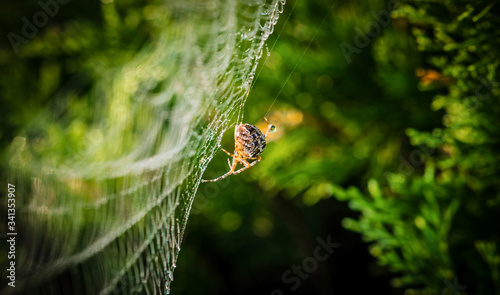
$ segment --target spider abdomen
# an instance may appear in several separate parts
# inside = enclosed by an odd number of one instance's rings
[[[240,124],[235,127],[235,149],[238,154],[244,158],[253,158],[257,156],[263,152],[266,146],[265,135],[256,126],[249,124]]]
[[[261,161],[261,157],[259,156],[264,150],[266,146],[266,138],[269,133],[274,133],[277,128],[273,125],[264,117],[264,119],[268,125],[268,129],[264,135],[256,126],[249,124],[242,124],[236,125],[234,134],[235,138],[235,150],[234,155],[222,148],[223,151],[232,158],[232,163],[228,161],[230,168],[229,172],[217,178],[209,180],[202,180],[202,182],[215,182],[225,178],[230,175],[238,174],[253,166]],[[238,164],[245,166],[239,170],[235,170]],[[254,160],[249,163],[248,160]]]

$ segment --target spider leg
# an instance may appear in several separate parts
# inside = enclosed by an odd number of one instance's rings
[[[268,125],[268,129],[265,134],[265,137],[267,137],[269,132],[270,132],[271,128],[270,127],[271,125],[266,117],[264,117],[265,120]]]
[[[253,166],[259,162],[261,161],[261,157],[259,156],[256,158],[247,158],[250,159],[256,159],[254,162],[250,163],[244,159],[240,159],[242,158],[236,159],[241,163],[246,167],[244,167],[234,172],[233,173],[233,174],[237,174],[242,172]]]
[[[246,159],[240,158],[236,160],[243,165],[245,166],[243,167],[249,167],[250,163],[247,161],[249,158]]]
[[[233,162],[232,165],[229,159],[227,159],[230,170],[230,171],[223,175],[215,179],[209,180],[202,180],[202,182],[215,182],[224,178],[225,178],[233,173],[236,168],[237,164],[239,161],[237,156],[230,153],[226,150],[223,148],[220,149],[233,158]]]
[[[215,182],[227,177],[228,176],[234,173],[235,167],[236,169],[236,164],[238,163],[236,156],[234,156],[233,159],[233,163],[231,167],[230,171],[223,175],[215,179],[209,180],[203,180],[200,182]]]
[[[234,158],[236,156],[232,154],[225,150],[226,149],[221,148],[225,153]]]

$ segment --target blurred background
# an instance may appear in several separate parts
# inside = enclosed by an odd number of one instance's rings
[[[500,7],[492,1],[303,1],[289,0],[268,43],[243,110],[245,123],[255,124],[265,131],[264,115],[277,127],[277,132],[270,135],[261,163],[242,173],[214,183],[202,183],[198,189],[178,260],[171,294],[362,294],[373,292],[384,294],[500,294],[500,250],[498,230],[500,207],[499,141],[500,121],[498,62]],[[69,23],[65,35],[57,35],[47,27],[17,54],[4,36],[0,50],[2,109],[1,145],[4,156],[14,136],[64,87],[87,90],[86,78],[77,73],[94,63],[120,64],[152,37],[159,28],[141,25],[139,31],[134,28],[148,16],[147,1],[125,1],[119,5],[131,12],[121,26],[105,31],[100,28],[109,1],[72,2],[50,22]],[[1,35],[6,36],[34,2],[23,1],[6,6],[1,13]],[[202,178],[215,178],[228,171],[227,155],[220,150],[212,160]],[[337,244],[324,260],[314,256],[322,240]],[[235,144],[231,127],[223,136],[222,147],[231,152]]]

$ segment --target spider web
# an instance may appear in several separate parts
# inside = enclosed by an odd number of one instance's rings
[[[219,146],[223,133],[233,122],[241,120],[241,111],[251,86],[258,61],[262,55],[264,46],[282,11],[286,0],[251,1],[217,0],[211,1],[168,1],[163,9],[157,12],[165,26],[158,39],[146,46],[129,62],[117,68],[108,70],[98,77],[87,97],[67,98],[55,108],[45,111],[26,127],[26,136],[15,138],[11,147],[9,182],[16,186],[16,228],[18,240],[16,251],[16,288],[4,287],[2,294],[12,292],[50,294],[169,293],[182,239],[194,197],[204,171]],[[68,147],[65,134],[79,134]],[[88,101],[87,109],[77,102]]]

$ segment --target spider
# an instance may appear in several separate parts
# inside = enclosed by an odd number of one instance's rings
[[[202,180],[202,182],[215,182],[225,178],[230,175],[240,173],[257,164],[261,159],[260,155],[264,150],[266,146],[266,138],[269,133],[273,133],[276,131],[276,127],[268,122],[267,118],[264,118],[268,125],[268,129],[265,134],[255,126],[250,124],[244,123],[235,126],[235,150],[234,155],[222,148],[221,149],[233,159],[232,165],[228,158],[228,163],[230,167],[230,171],[223,175],[215,179],[209,180]],[[234,171],[238,162],[245,166],[237,171]],[[251,163],[247,160],[256,160]]]

